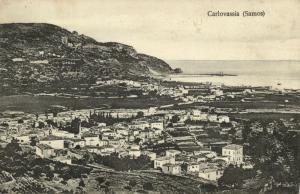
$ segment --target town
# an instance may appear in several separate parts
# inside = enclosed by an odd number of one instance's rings
[[[271,90],[270,88],[263,88],[244,87],[236,88],[206,84],[174,86],[159,83],[147,84],[134,81],[113,79],[104,81],[99,80],[95,83],[99,86],[116,86],[123,85],[129,92],[131,88],[139,88],[144,95],[161,96],[168,96],[177,103],[139,108],[119,108],[107,107],[87,109],[71,110],[62,106],[54,106],[43,113],[28,113],[17,111],[3,111],[0,120],[0,134],[1,146],[4,150],[8,147],[18,148],[19,152],[31,152],[35,158],[73,166],[78,165],[108,172],[115,171],[161,173],[168,175],[189,178],[221,188],[247,188],[256,186],[260,190],[268,191],[279,184],[288,187],[295,187],[293,183],[281,180],[274,174],[271,181],[265,177],[272,177],[264,174],[264,165],[272,159],[278,167],[283,168],[281,173],[287,173],[292,175],[297,161],[290,146],[283,143],[285,138],[294,138],[295,142],[299,136],[299,118],[296,113],[300,108],[292,104],[295,99],[300,100],[298,91]],[[279,97],[276,107],[262,107],[256,108],[248,103],[257,103],[277,92]],[[248,118],[247,114],[256,115],[271,113],[277,115],[293,115],[287,118],[286,116],[270,119]],[[55,177],[63,183],[68,184],[66,176],[52,173],[51,178]],[[80,186],[85,185],[88,178],[81,175],[76,179]],[[231,107],[218,107],[218,102],[228,103],[239,102]],[[36,172],[34,168],[32,173],[42,177],[43,170]],[[271,141],[276,148],[267,146]],[[127,96],[127,98],[138,98],[138,96]],[[234,171],[236,178],[230,177]],[[53,94],[36,94],[40,96]],[[257,184],[262,180],[263,185]],[[142,187],[147,190],[147,186]]]

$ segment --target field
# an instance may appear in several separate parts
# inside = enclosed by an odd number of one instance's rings
[[[293,108],[298,108],[300,104],[300,98],[299,94],[254,94],[253,96],[247,95],[249,96],[242,97],[240,96],[232,99],[230,98],[225,98],[225,99],[221,101],[203,102],[197,102],[190,104],[179,105],[178,108],[183,109],[194,108],[198,106],[208,106],[218,108],[227,108],[244,110],[245,109],[269,109],[288,108],[295,109]]]
[[[227,115],[233,118],[240,119],[253,119],[270,120],[270,119],[275,120],[284,119],[289,120],[293,118],[300,118],[300,114],[284,113],[250,113],[247,113],[243,114],[229,114]]]
[[[191,194],[196,193],[200,193],[204,191],[211,191],[216,188],[213,185],[204,183],[200,180],[189,178],[170,175],[153,172],[120,172],[114,171],[110,172],[98,170],[94,170],[89,176],[88,180],[86,180],[86,191],[89,193],[101,192],[105,188],[111,191],[121,191],[125,193],[143,192],[148,191],[153,191],[163,193],[189,193]],[[100,177],[103,181],[99,184],[96,180]],[[145,190],[145,184],[152,185]]]
[[[0,97],[0,111],[12,110],[13,111],[22,111],[31,113],[34,112],[43,112],[50,108],[51,105],[59,105],[64,106],[71,109],[98,108],[106,107],[119,108],[147,108],[153,106],[157,106],[166,104],[170,104],[175,101],[172,98],[164,97],[155,98],[151,97],[129,98],[97,98],[93,97],[83,98],[68,98],[64,97],[44,96],[17,95],[12,96],[4,96]]]

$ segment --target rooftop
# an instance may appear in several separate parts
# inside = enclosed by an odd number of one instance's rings
[[[82,134],[82,137],[85,138],[94,137],[98,137],[98,135],[91,133],[86,133]]]
[[[159,157],[155,159],[158,161],[170,160],[172,157],[162,156],[164,157]]]
[[[50,135],[46,137],[45,137],[39,140],[42,141],[46,141],[59,140],[64,140],[64,138],[56,136]]]
[[[48,145],[44,144],[39,144],[35,146],[37,147],[44,150],[49,149],[54,149]]]
[[[222,148],[224,149],[237,150],[244,148],[243,147],[243,146],[235,144],[232,144],[228,145]]]
[[[166,150],[166,152],[178,154],[179,153],[181,153],[181,151],[172,149],[168,150]]]
[[[205,168],[207,169],[203,169],[199,172],[204,173],[208,173],[217,171],[217,169],[213,168]]]
[[[164,166],[171,167],[176,167],[180,165],[176,164],[167,163],[167,164],[162,165]]]

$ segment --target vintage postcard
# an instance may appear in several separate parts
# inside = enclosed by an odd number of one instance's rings
[[[0,194],[93,194],[97,193],[120,194],[140,193],[159,194],[194,194],[198,193],[221,194],[300,194],[300,0],[125,0],[0,0]]]

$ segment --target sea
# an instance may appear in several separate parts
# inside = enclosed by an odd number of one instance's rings
[[[274,89],[300,89],[300,61],[292,60],[268,61],[246,61],[240,60],[236,61],[208,60],[210,61],[200,60],[171,60],[166,62],[168,62],[172,68],[181,68],[184,72],[181,74],[171,75],[165,79],[174,81],[189,82],[207,83],[207,82],[218,85],[219,84],[223,84],[229,86],[268,86]],[[223,76],[213,76],[207,74],[212,74],[225,75]]]

